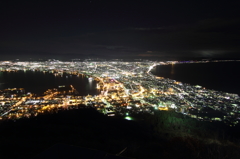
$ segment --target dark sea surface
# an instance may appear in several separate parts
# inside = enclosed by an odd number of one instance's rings
[[[160,65],[153,69],[152,73],[158,76],[159,76],[176,80],[181,82],[186,83],[193,85],[200,85],[206,88],[206,89],[210,89],[231,93],[235,93],[239,95],[240,95],[240,74],[239,76],[240,68],[240,62],[213,62],[211,63],[192,63],[184,64],[164,65]]]
[[[68,86],[73,85],[75,89],[79,92],[79,95],[83,96],[88,94],[93,95],[98,95],[100,91],[96,89],[96,86],[97,82],[93,80],[94,81],[89,81],[87,77],[83,75],[78,76],[70,75],[66,74],[62,76],[54,76],[54,74],[50,73],[45,73],[37,71],[19,71],[17,72],[0,72],[0,89],[13,88],[26,88],[24,89],[28,92],[39,94],[40,94],[44,93],[47,89],[58,88],[58,86],[63,85],[64,85]]]

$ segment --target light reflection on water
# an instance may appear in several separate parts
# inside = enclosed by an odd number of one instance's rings
[[[174,67],[174,64],[172,64],[171,67],[171,75],[175,74],[174,69],[175,71]]]
[[[86,76],[82,75],[78,76],[70,75],[62,75],[64,76],[59,75],[55,76],[54,74],[46,72],[34,71],[19,71],[17,72],[0,72],[0,89],[15,88],[24,88],[26,91],[38,94],[41,94],[47,90],[47,89],[56,88],[61,85],[73,85],[76,90],[78,91],[80,96],[84,96],[89,94],[92,95],[98,95],[100,92],[96,89],[97,83],[97,82],[93,80],[90,82]]]

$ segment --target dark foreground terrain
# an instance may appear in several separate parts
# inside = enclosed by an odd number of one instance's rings
[[[195,120],[186,118],[173,112],[156,112],[154,116],[147,114],[135,115],[136,121],[128,121],[121,118],[113,117],[107,117],[90,108],[65,111],[61,111],[55,114],[48,114],[42,115],[28,119],[22,119],[15,121],[5,121],[0,124],[0,159],[19,159],[23,158],[30,159],[35,157],[54,145],[59,144],[72,145],[84,148],[98,150],[113,154],[117,154],[125,149],[120,156],[132,158],[160,158],[164,159],[172,158],[176,159],[185,158],[199,158],[210,159],[239,158],[240,154],[240,148],[236,133],[232,133],[221,124],[207,123],[199,122]],[[220,131],[224,128],[227,131]]]

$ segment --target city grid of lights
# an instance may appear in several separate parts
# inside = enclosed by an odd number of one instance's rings
[[[134,113],[140,113],[147,112],[153,114],[157,110],[167,111],[172,110],[202,121],[221,121],[231,126],[236,125],[240,119],[240,97],[236,94],[229,93],[206,89],[200,86],[194,86],[170,79],[156,76],[150,72],[158,65],[162,65],[182,63],[177,61],[157,62],[148,61],[132,62],[124,62],[116,60],[112,61],[95,61],[91,60],[66,62],[55,60],[40,62],[16,62],[4,61],[0,62],[0,71],[34,71],[49,72],[57,76],[62,76],[68,74],[75,76],[87,76],[90,82],[97,81],[97,89],[101,92],[97,95],[79,96],[73,85],[63,91],[61,88],[67,86],[60,86],[57,88],[47,90],[42,96],[37,96],[32,93],[26,94],[23,88],[13,88],[0,91],[0,119],[4,120],[9,119],[15,119],[26,117],[36,116],[40,113],[49,112],[56,112],[62,109],[77,109],[81,106],[93,107],[105,114],[109,116],[122,115],[128,120],[132,120],[130,115]],[[205,61],[197,61],[200,62],[207,62]]]

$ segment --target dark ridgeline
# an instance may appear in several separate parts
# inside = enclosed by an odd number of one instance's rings
[[[154,69],[153,74],[163,77],[168,78],[193,85],[200,85],[208,89],[211,89],[230,93],[234,93],[240,95],[240,84],[238,74],[240,66],[240,62],[217,62],[219,63],[213,62],[215,63],[190,63],[186,64],[164,65],[160,65],[155,68],[157,69]]]
[[[53,156],[57,149],[66,152],[59,152],[58,157],[61,153],[62,157],[72,152],[73,154],[68,156],[73,158],[82,155],[76,153],[75,149],[79,149],[79,153],[86,148],[86,151],[82,157],[87,156],[86,158],[93,158],[103,153],[114,154],[119,154],[123,149],[124,151],[120,156],[145,159],[148,158],[174,158],[214,158],[219,159],[219,156],[230,158],[234,158],[235,156],[239,156],[240,148],[235,144],[224,141],[220,141],[225,137],[229,137],[217,131],[221,125],[217,126],[212,123],[199,122],[193,119],[184,117],[180,114],[176,114],[175,112],[159,111],[154,116],[149,114],[136,115],[133,117],[141,119],[137,121],[130,121],[112,117],[107,117],[91,108],[83,108],[81,109],[63,111],[53,114],[47,114],[27,119],[20,119],[16,121],[7,121],[0,124],[1,128],[0,135],[0,155],[1,159],[16,158],[26,158],[31,159],[41,156]],[[9,149],[15,152],[9,154]],[[101,151],[101,153],[95,153]]]
[[[106,152],[113,154],[118,154],[127,147],[127,150],[124,154],[124,156],[133,156],[139,145],[140,145],[151,140],[151,134],[149,128],[144,129],[138,124],[134,122],[125,120],[118,118],[110,118],[96,111],[94,108],[87,108],[65,111],[60,111],[54,114],[43,114],[33,118],[25,119],[23,118],[16,121],[8,121],[1,123],[0,140],[1,140],[0,145],[1,150],[0,157],[3,158],[19,158],[19,156],[23,158],[32,158],[47,151],[51,154],[48,149],[57,144],[66,144],[66,153],[71,152],[68,147],[72,145],[83,147],[83,149],[93,149]],[[12,149],[16,153],[9,154],[6,150]],[[91,154],[89,154],[88,158],[91,158]],[[59,152],[60,155],[62,152]]]

